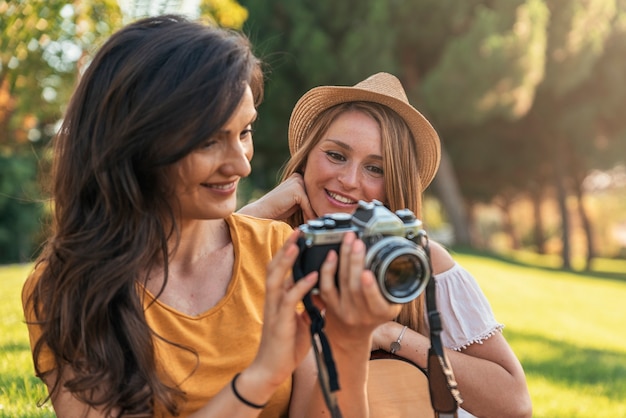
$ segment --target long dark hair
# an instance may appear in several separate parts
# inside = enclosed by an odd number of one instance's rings
[[[263,95],[263,77],[259,61],[252,53],[247,37],[239,33],[205,26],[174,15],[142,19],[129,25],[110,37],[95,56],[82,77],[69,105],[61,128],[54,142],[54,160],[51,179],[54,204],[53,231],[34,273],[39,279],[27,302],[43,332],[34,347],[35,368],[39,377],[56,376],[51,394],[60,390],[61,378],[66,389],[88,405],[104,407],[108,414],[150,416],[156,402],[163,405],[175,415],[181,391],[162,382],[157,377],[152,333],[146,322],[136,283],[146,281],[152,265],[163,263],[167,283],[168,242],[176,236],[175,209],[168,202],[172,187],[166,168],[188,154],[225,124],[238,105],[248,83],[258,105]],[[49,348],[55,360],[55,370],[44,370],[38,359]]]

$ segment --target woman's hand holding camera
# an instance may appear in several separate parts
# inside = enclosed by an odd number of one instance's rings
[[[365,269],[366,245],[352,232],[347,232],[343,239],[338,256],[334,251],[330,251],[320,271],[319,295],[325,308],[326,332],[331,342],[335,346],[348,345],[344,348],[354,349],[353,344],[358,343],[367,343],[368,351],[373,331],[380,325],[388,321],[399,313],[401,306],[396,304],[392,304],[383,297],[375,278],[371,271]],[[335,281],[335,273],[339,263],[339,282],[337,287]]]
[[[309,319],[306,312],[297,313],[296,307],[317,281],[317,273],[313,272],[294,283],[289,273],[298,253],[298,248],[295,243],[298,234],[295,230],[281,249],[274,257],[267,267],[267,289],[262,337],[259,350],[255,359],[250,367],[265,378],[260,381],[272,382],[276,387],[287,378],[300,363],[310,349]]]
[[[383,296],[372,272],[365,269],[366,245],[351,231],[344,234],[338,255],[334,250],[329,251],[320,269],[319,294],[315,296],[315,301],[324,309],[325,319],[325,333],[331,346],[337,369],[340,389],[337,393],[339,408],[351,417],[362,417],[367,415],[368,407],[365,395],[372,334],[378,326],[388,321],[399,313],[401,306],[389,302]],[[335,282],[338,267],[338,283]]]

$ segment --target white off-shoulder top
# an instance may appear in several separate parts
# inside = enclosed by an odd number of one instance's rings
[[[475,343],[481,343],[488,338],[503,329],[504,325],[496,321],[490,304],[473,276],[456,262],[452,268],[435,276],[437,307],[442,319],[443,332],[441,336],[443,345],[448,348],[459,351]],[[426,308],[423,314],[427,315]],[[426,322],[428,332],[428,321]]]
[[[494,334],[503,330],[504,326],[496,320],[489,302],[473,276],[456,262],[452,268],[435,276],[437,307],[441,317],[443,329],[441,336],[442,342],[445,347],[458,351],[472,344],[480,344]],[[470,418],[474,416],[459,407],[458,418]],[[427,330],[429,333],[428,323],[426,319]],[[424,312],[427,318],[426,306]]]

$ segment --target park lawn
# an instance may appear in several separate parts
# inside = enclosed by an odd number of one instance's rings
[[[45,398],[47,392],[42,382],[34,376],[27,330],[23,320],[21,300],[21,291],[22,285],[32,265],[11,265],[7,266],[0,266],[0,317],[2,321],[0,328],[0,418],[56,417],[49,403],[40,408],[36,404]]]
[[[534,261],[533,265],[523,262],[460,252],[455,254],[455,258],[473,273],[489,299],[498,320],[505,324],[504,332],[525,368],[533,402],[534,418],[559,418],[626,417],[626,305],[626,262],[614,261],[603,264],[610,267],[609,274],[585,275],[560,271]],[[48,403],[44,408],[37,408],[37,402],[45,397],[45,388],[33,375],[27,332],[22,319],[20,291],[31,265],[0,267],[0,378],[0,417],[22,418],[31,417],[55,417]]]
[[[626,261],[611,261],[599,264],[616,269],[596,275],[566,272],[543,266],[529,265],[515,261],[464,254],[455,254],[455,258],[475,276],[489,300],[498,320],[505,324],[504,333],[524,366],[533,403],[534,418],[561,418],[626,417],[626,304]]]

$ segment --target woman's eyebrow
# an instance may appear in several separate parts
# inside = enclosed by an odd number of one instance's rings
[[[229,129],[225,129],[221,128],[215,133],[218,135],[227,135],[231,133],[231,130]],[[256,110],[254,113],[247,124],[244,126],[252,125],[256,120],[258,116],[258,112]]]
[[[348,151],[353,151],[353,147],[350,145],[342,141],[330,138],[327,138],[326,141],[331,142],[340,147]],[[377,154],[370,154],[366,157],[373,159],[381,161],[383,160],[382,156]]]

